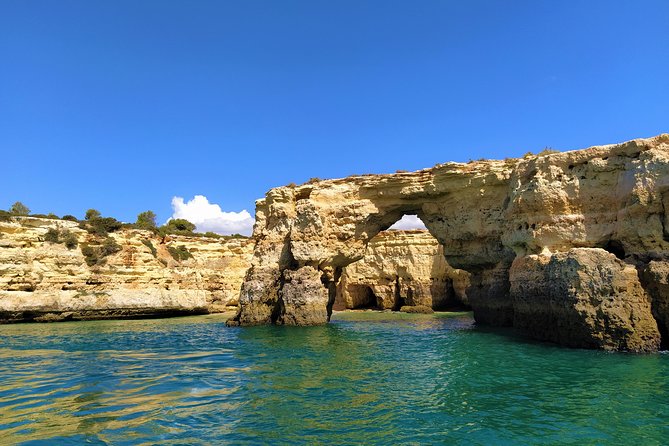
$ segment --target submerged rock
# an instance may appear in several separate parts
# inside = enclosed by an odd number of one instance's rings
[[[402,306],[399,311],[401,312],[408,313],[426,314],[430,314],[434,313],[434,311],[431,307],[423,305],[416,305],[414,306]]]

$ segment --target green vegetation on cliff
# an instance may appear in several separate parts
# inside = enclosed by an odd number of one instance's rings
[[[192,258],[193,256],[184,245],[180,245],[178,246],[171,246],[167,247],[170,254],[174,259],[180,262]]]
[[[78,245],[78,241],[76,236],[70,231],[66,229],[61,230],[61,229],[50,228],[44,235],[44,241],[46,242],[58,244],[63,244],[69,249],[75,249]]]
[[[41,214],[30,214],[30,209],[22,203],[18,201],[11,206],[10,211],[0,210],[0,221],[9,221],[16,217],[29,217],[78,222],[80,227],[95,236],[104,237],[123,228],[145,230],[151,231],[156,235],[163,238],[169,235],[179,235],[184,236],[213,238],[225,240],[248,237],[240,234],[222,235],[210,231],[203,233],[195,232],[196,225],[185,219],[171,219],[164,225],[158,226],[156,222],[156,213],[150,210],[139,213],[135,223],[124,223],[112,217],[103,217],[99,210],[92,208],[86,210],[83,221],[70,214],[59,217],[55,213]],[[51,241],[61,239],[52,233],[46,241],[54,243],[65,243],[64,241]],[[70,245],[72,245],[72,240],[70,236]]]

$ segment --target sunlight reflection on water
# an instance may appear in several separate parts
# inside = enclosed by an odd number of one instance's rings
[[[669,356],[660,354],[642,356],[563,349],[518,338],[508,331],[478,330],[468,314],[404,315],[381,313],[337,313],[329,326],[225,328],[222,318],[204,317],[140,321],[110,321],[0,326],[0,444],[23,442],[31,444],[166,444],[351,443],[553,444],[623,444],[632,437],[644,444],[662,444],[669,436],[665,420],[669,418]]]

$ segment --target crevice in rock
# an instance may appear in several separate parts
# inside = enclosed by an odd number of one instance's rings
[[[328,300],[326,308],[328,322],[330,321],[337,293],[337,283],[338,283],[342,273],[342,268],[337,266],[334,270],[334,276],[332,280],[330,280],[325,272],[322,272],[321,279],[322,283],[328,290]]]
[[[282,296],[282,292],[286,281],[285,270],[296,270],[300,266],[292,253],[290,245],[290,235],[288,234],[284,237],[284,242],[279,260],[280,275],[277,281],[276,288],[276,300],[273,305],[270,319],[272,324],[277,324],[280,318],[285,313],[285,303]]]
[[[664,351],[669,350],[669,332],[667,331],[665,326],[658,321],[654,313],[653,316],[655,319],[658,325],[658,329],[660,334],[660,350]]]
[[[286,235],[280,256],[279,261],[279,269],[282,271],[286,269],[292,270],[296,270],[299,266],[298,262],[297,262],[292,253],[290,245],[291,241],[289,235]]]
[[[401,290],[399,278],[397,275],[395,278],[395,282],[394,289],[395,295],[394,304],[392,310],[395,311],[399,311],[402,307],[406,305],[406,299],[402,296],[401,295]]]
[[[662,225],[663,239],[665,242],[669,242],[669,222],[667,222],[667,209],[669,206],[669,192],[663,193],[661,198],[662,208],[662,212],[660,215],[660,220]]]
[[[283,288],[286,282],[283,270],[278,280],[277,289],[277,297],[271,312],[270,319],[272,324],[276,325],[278,320],[285,310],[285,304],[282,295]]]

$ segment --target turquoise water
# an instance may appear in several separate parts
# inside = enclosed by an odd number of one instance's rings
[[[324,327],[274,327],[226,328],[221,317],[210,316],[159,320],[89,322],[0,326],[0,444],[24,443],[29,444],[353,444],[616,444],[657,445],[669,443],[669,355],[659,354],[642,356],[564,349],[515,337],[512,333],[475,328],[468,314],[446,316],[366,314],[338,314],[334,322]]]

